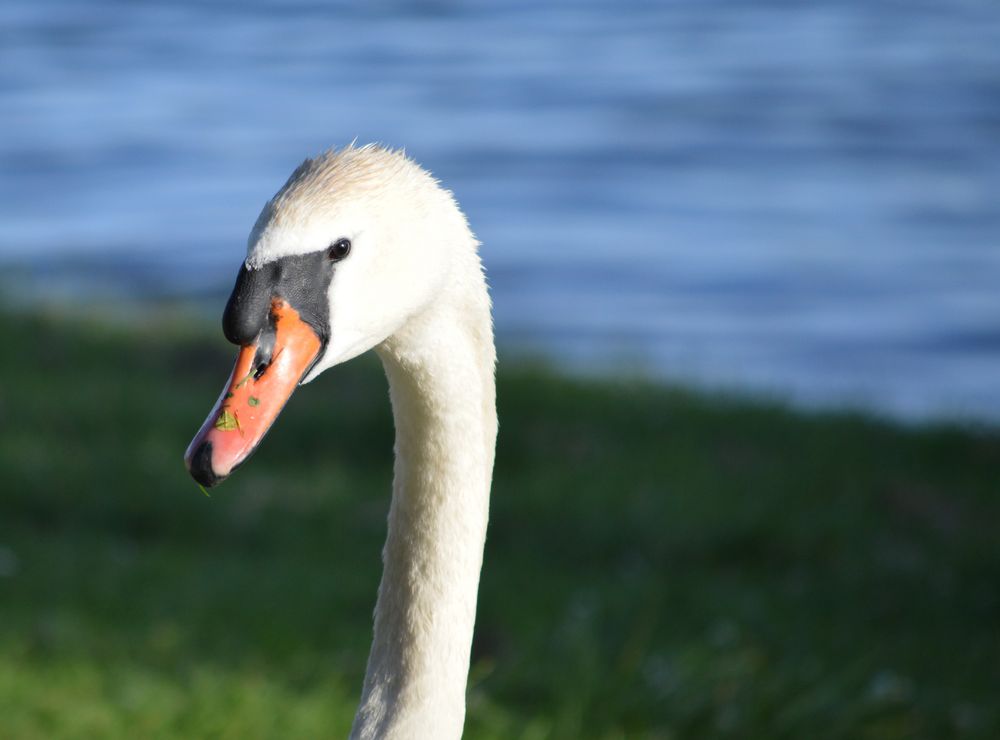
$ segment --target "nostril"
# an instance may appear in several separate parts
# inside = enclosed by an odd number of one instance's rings
[[[276,339],[276,322],[272,313],[269,317],[267,324],[256,337],[256,350],[252,365],[255,379],[259,380],[272,363],[275,357],[274,350]]]

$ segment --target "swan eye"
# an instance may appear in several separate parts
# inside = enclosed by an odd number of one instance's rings
[[[338,261],[343,259],[349,254],[351,247],[350,239],[344,238],[339,239],[330,246],[328,250],[328,256],[331,261]]]

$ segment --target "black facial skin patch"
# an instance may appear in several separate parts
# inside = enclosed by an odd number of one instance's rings
[[[250,269],[244,264],[241,268],[223,315],[223,332],[230,342],[242,346],[251,345],[260,335],[258,356],[254,366],[265,367],[271,360],[269,348],[273,348],[274,328],[270,310],[272,299],[281,298],[297,311],[302,320],[311,326],[325,349],[330,333],[328,291],[337,263],[330,259],[327,249],[306,254],[288,256],[267,263],[256,269]]]

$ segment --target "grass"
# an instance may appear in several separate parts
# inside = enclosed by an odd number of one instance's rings
[[[501,433],[468,701],[468,738],[929,738],[1000,737],[1000,435],[944,425],[907,429],[855,414],[799,414],[777,406],[634,383],[573,382],[542,369],[500,366]],[[254,459],[208,499],[186,475],[179,459],[230,370],[234,352],[219,336],[156,322],[123,329],[35,316],[0,315],[6,355],[0,381],[0,736],[12,738],[310,738],[346,736],[363,679],[390,487],[392,428],[385,384],[376,362],[364,359],[333,370],[297,394]]]

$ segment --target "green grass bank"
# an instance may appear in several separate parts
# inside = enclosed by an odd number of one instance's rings
[[[468,738],[1000,738],[1000,434],[945,425],[908,429],[858,415],[796,413],[771,404],[712,397],[644,384],[572,381],[543,370],[500,364],[500,440],[468,700]],[[297,393],[254,458],[207,499],[184,472],[180,457],[223,384],[235,354],[218,333],[155,322],[126,328],[0,313],[5,350],[0,385],[0,736],[7,738],[344,738],[357,702],[367,653],[391,481],[392,423],[384,379],[373,357],[336,368]]]

